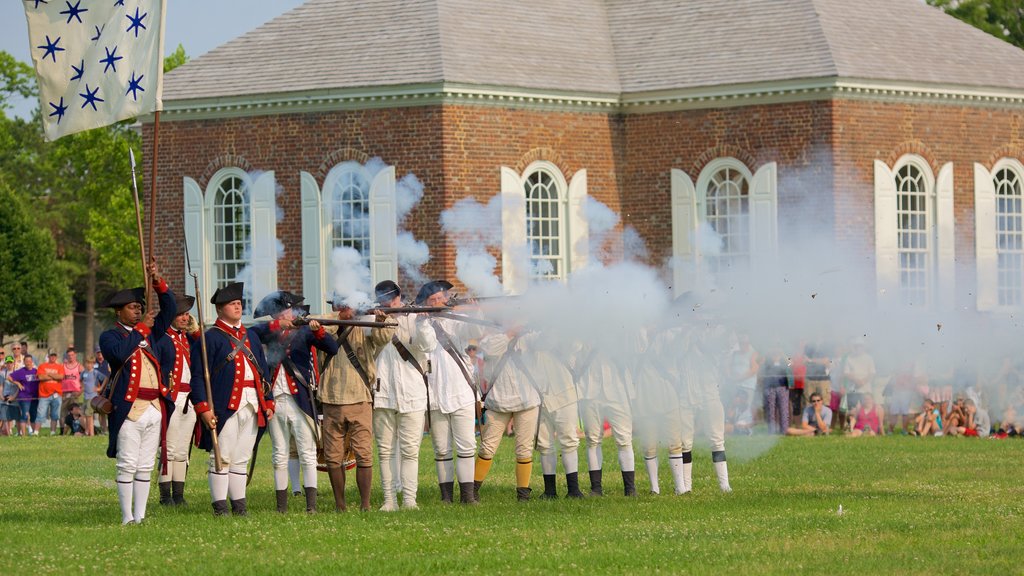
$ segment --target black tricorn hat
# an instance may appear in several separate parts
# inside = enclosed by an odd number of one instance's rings
[[[391,301],[397,296],[401,296],[401,289],[393,280],[385,280],[378,283],[375,287],[375,296],[377,304],[382,304]]]
[[[346,298],[335,292],[331,298],[331,299],[326,300],[326,303],[331,305],[333,310],[339,310],[347,307],[350,308],[352,307],[346,302]]]
[[[233,301],[243,299],[243,290],[244,284],[241,282],[233,282],[216,290],[210,300],[211,304],[218,306],[229,303]]]
[[[176,295],[175,301],[177,312],[177,314],[187,313],[193,306],[195,302],[195,296],[187,295]]]
[[[429,297],[436,293],[443,291],[449,290],[454,286],[450,282],[443,280],[437,280],[428,282],[422,286],[416,298],[415,303],[419,305],[423,304]]]
[[[145,290],[141,287],[136,287],[119,291],[109,296],[103,306],[104,307],[118,309],[135,302],[145,305]]]
[[[267,295],[259,302],[254,310],[253,315],[256,318],[267,316],[275,316],[288,309],[298,307],[304,299],[302,296],[285,291],[276,291]]]

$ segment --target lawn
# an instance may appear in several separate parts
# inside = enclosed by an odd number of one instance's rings
[[[0,438],[0,570],[7,574],[158,572],[218,574],[261,573],[344,573],[673,574],[1012,574],[1024,571],[1024,489],[1020,483],[1024,441],[951,438],[774,438],[755,436],[728,440],[732,494],[719,493],[707,450],[695,452],[694,494],[673,497],[667,462],[661,466],[662,496],[652,495],[638,454],[638,498],[623,498],[613,445],[606,445],[605,498],[515,501],[512,442],[503,442],[477,507],[440,505],[428,439],[421,454],[420,511],[305,515],[301,498],[292,498],[290,515],[274,513],[268,442],[261,451],[257,475],[249,489],[249,518],[212,518],[204,472],[205,453],[194,451],[185,510],[157,506],[155,485],[144,525],[120,527],[113,479],[115,462],[104,457],[105,438]],[[321,510],[333,509],[327,477],[321,473]],[[534,496],[543,489],[538,464],[534,469]],[[349,481],[349,502],[357,501],[353,479]],[[381,498],[375,475],[374,506]],[[564,495],[564,477],[559,477],[559,492]]]

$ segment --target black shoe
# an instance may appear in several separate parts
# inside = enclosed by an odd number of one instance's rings
[[[590,495],[599,497],[603,496],[602,481],[602,470],[593,470],[589,471],[591,487]]]
[[[530,500],[530,496],[532,491],[530,487],[516,487],[517,497],[517,501],[521,502],[525,502]]]
[[[237,500],[230,500],[231,508],[233,515],[244,517],[247,516],[247,511],[246,498],[242,498]]]
[[[557,499],[556,482],[556,478],[554,474],[543,474],[544,486],[544,491],[540,498],[547,499]]]
[[[449,504],[453,503],[454,489],[454,482],[446,482],[444,483],[439,483],[440,492],[441,496],[441,502]]]
[[[459,482],[460,496],[460,502],[463,504],[473,505],[478,504],[475,495],[474,482]]]
[[[473,481],[473,493],[474,503],[480,503],[480,489],[482,485],[482,481]]]
[[[172,481],[171,483],[172,501],[175,506],[186,506],[187,504],[183,497],[185,482]]]
[[[317,505],[318,489],[314,487],[305,487],[304,490],[306,502],[306,513],[314,514],[317,512],[316,507]]]
[[[283,514],[287,513],[288,509],[288,493],[287,489],[275,490],[276,506],[276,512]]]
[[[584,494],[580,491],[579,487],[578,472],[566,474],[567,487],[568,489],[567,497],[572,498],[585,498]]]
[[[171,491],[171,482],[159,482],[158,486],[159,490],[159,505],[170,506],[174,504]]]
[[[636,496],[635,481],[635,471],[631,471],[627,472],[623,471],[622,474],[624,485],[624,495],[628,497],[632,496]]]
[[[220,500],[212,503],[213,511],[215,517],[230,516],[230,512],[228,508],[227,500]]]

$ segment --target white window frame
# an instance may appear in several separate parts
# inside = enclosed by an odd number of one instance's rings
[[[558,195],[560,230],[559,239],[562,258],[562,273],[556,281],[565,281],[572,272],[586,266],[589,256],[588,240],[589,229],[583,207],[587,192],[587,173],[585,169],[578,170],[568,182],[560,168],[550,161],[538,160],[528,165],[521,173],[509,167],[500,167],[502,203],[502,279],[505,292],[512,294],[519,294],[526,290],[530,282],[539,279],[533,277],[533,257],[528,242],[525,186],[530,175],[539,171],[545,172],[553,178]]]
[[[999,297],[999,267],[998,263],[1000,251],[998,240],[997,209],[997,192],[994,177],[1003,170],[1009,170],[1015,173],[1020,183],[1024,184],[1024,164],[1013,158],[1002,158],[996,162],[990,171],[978,163],[974,163],[975,195],[975,234],[976,276],[976,306],[979,311],[1017,312],[1024,308],[1024,303],[1016,305],[1001,304]]]
[[[302,222],[302,248],[303,294],[313,313],[323,313],[329,311],[325,301],[331,296],[331,255],[333,250],[332,203],[337,184],[348,174],[358,170],[370,185],[369,194],[370,210],[369,214],[370,238],[369,267],[373,284],[388,279],[398,281],[396,183],[394,166],[386,166],[370,178],[365,166],[355,161],[344,161],[334,166],[325,177],[322,190],[313,174],[300,171]]]
[[[725,168],[739,172],[748,182],[749,261],[751,273],[758,274],[772,266],[778,256],[778,213],[777,162],[766,163],[753,172],[741,161],[733,157],[721,157],[713,160],[703,167],[695,182],[687,173],[679,169],[672,169],[670,173],[671,196],[673,268],[673,293],[678,295],[703,285],[709,272],[704,265],[704,257],[695,241],[695,234],[700,225],[707,222],[707,190],[715,175]]]
[[[891,167],[879,160],[874,161],[875,197],[875,228],[876,284],[879,305],[900,306],[904,300],[900,275],[900,249],[898,241],[898,195],[895,177],[903,167],[911,165],[921,172],[924,182],[929,245],[928,252],[929,277],[926,288],[928,292],[926,305],[914,305],[912,309],[935,310],[947,310],[952,308],[955,291],[953,212],[953,166],[951,162],[942,166],[937,176],[925,159],[915,154],[904,154]]]
[[[250,229],[248,266],[249,278],[246,284],[246,294],[251,300],[250,309],[242,319],[246,322],[252,322],[251,308],[264,296],[277,288],[278,241],[276,235],[277,210],[276,203],[276,179],[273,171],[251,174],[237,167],[227,167],[220,170],[209,179],[205,192],[193,178],[183,177],[183,199],[185,236],[188,243],[190,260],[186,263],[184,283],[187,293],[194,295],[194,281],[188,274],[189,265],[198,278],[203,298],[198,304],[204,306],[204,317],[211,324],[215,318],[215,307],[208,302],[216,288],[214,277],[214,205],[216,194],[222,182],[229,178],[236,177],[242,180],[243,186],[248,192],[248,212]]]

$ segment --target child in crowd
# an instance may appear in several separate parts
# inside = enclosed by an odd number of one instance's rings
[[[84,418],[81,407],[78,403],[72,403],[68,413],[64,419],[62,433],[63,435],[84,436],[85,432]]]
[[[861,394],[859,408],[850,421],[851,426],[850,437],[868,436],[883,435],[884,431],[882,425],[881,407],[876,406],[872,393]]]
[[[938,436],[942,435],[943,427],[943,422],[941,413],[930,396],[923,399],[923,407],[921,412],[915,419],[915,428],[912,434],[918,436],[926,436],[933,435]]]

